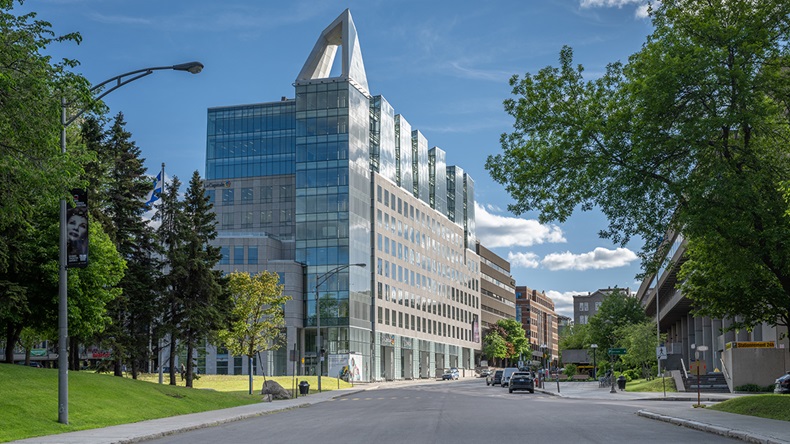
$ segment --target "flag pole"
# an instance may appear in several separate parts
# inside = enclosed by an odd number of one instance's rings
[[[158,340],[159,345],[158,350],[158,380],[159,384],[163,384],[164,375],[163,374],[163,363],[162,361],[163,357],[162,350],[162,340],[161,336]],[[164,161],[161,165],[161,187],[160,198],[164,195],[165,189],[165,164]]]

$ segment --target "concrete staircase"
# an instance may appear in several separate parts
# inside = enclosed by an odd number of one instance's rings
[[[724,374],[720,373],[710,373],[699,376],[699,391],[707,393],[730,393]],[[696,392],[698,388],[697,376],[690,373],[689,374],[688,378],[684,377],[683,380],[686,392]]]

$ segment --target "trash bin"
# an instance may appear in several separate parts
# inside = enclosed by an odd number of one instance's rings
[[[617,378],[617,382],[618,388],[619,390],[624,391],[626,387],[626,378],[622,375]]]
[[[301,381],[299,384],[299,394],[302,395],[307,395],[309,392],[309,383],[306,381]]]

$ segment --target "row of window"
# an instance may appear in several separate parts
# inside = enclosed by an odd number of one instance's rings
[[[267,209],[259,211],[222,212],[221,228],[226,229],[232,229],[236,227],[236,220],[241,228],[248,228],[277,226],[279,232],[287,232],[292,235],[292,227],[284,226],[293,224],[293,208],[284,208],[279,210]],[[256,214],[258,217],[256,222]]]
[[[377,298],[386,301],[396,303],[403,306],[454,320],[469,323],[473,320],[474,314],[467,310],[452,304],[441,303],[430,298],[409,292],[400,288],[379,282],[377,284]],[[477,308],[478,302],[478,298],[471,294],[460,291],[456,291],[453,287],[452,292],[452,301],[473,308]]]
[[[209,110],[207,133],[219,135],[269,131],[275,131],[294,128],[295,116],[293,103],[277,104],[273,106],[260,106],[253,108],[237,108],[231,111],[219,111]]]
[[[423,317],[397,311],[382,307],[378,307],[378,323],[382,324],[414,331],[420,332],[467,341],[471,341],[472,334],[471,329],[467,329]]]
[[[241,178],[250,177],[274,176],[295,174],[295,164],[294,159],[265,162],[251,162],[244,159],[235,159],[230,163],[221,162],[214,160],[207,161],[206,166],[206,178],[210,180],[217,179]]]
[[[295,200],[294,191],[294,186],[289,184],[283,185],[265,185],[258,188],[258,202],[262,203],[281,202],[287,202]],[[253,187],[244,187],[239,189],[240,201],[242,205],[252,204],[256,201]],[[232,188],[221,189],[222,203],[223,206],[228,206],[235,205],[236,201],[236,189]],[[207,190],[207,194],[211,203],[215,205],[215,190]]]
[[[244,246],[234,246],[232,247],[224,246],[220,248],[221,257],[218,265],[227,265],[231,264],[238,265],[242,265],[247,264],[254,265],[258,264],[258,246],[247,246],[247,259],[245,262]]]
[[[589,302],[579,302],[578,305],[578,311],[582,312],[586,312],[590,311],[589,308]],[[594,303],[594,308],[596,312],[599,310],[602,303],[601,301],[598,301]]]

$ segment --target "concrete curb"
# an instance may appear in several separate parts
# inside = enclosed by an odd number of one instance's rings
[[[661,421],[693,429],[716,434],[722,436],[741,440],[749,443],[766,444],[786,444],[790,441],[779,440],[756,433],[709,424],[697,421],[683,419],[644,410],[640,410],[635,413],[639,416]]]

